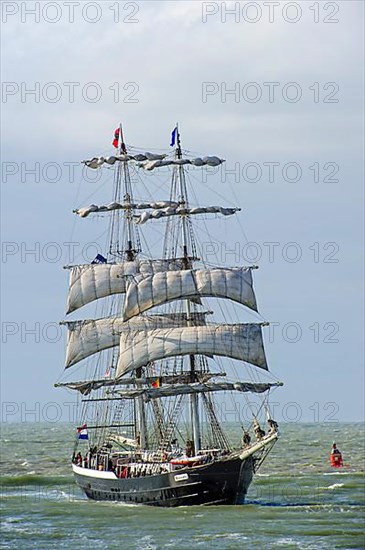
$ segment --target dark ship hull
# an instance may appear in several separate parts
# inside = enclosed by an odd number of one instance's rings
[[[117,478],[113,472],[102,472],[83,468],[73,465],[76,482],[87,496],[91,499],[103,501],[118,501],[133,504],[142,504],[154,506],[169,507],[197,505],[229,505],[242,504],[253,476],[255,460],[252,455],[242,460],[238,457],[224,459],[205,465],[185,468],[167,473],[142,477],[123,479]]]

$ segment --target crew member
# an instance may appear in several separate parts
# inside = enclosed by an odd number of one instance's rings
[[[251,442],[251,438],[249,432],[244,431],[244,434],[242,438],[242,443],[244,447],[248,447],[249,446]]]
[[[269,418],[268,420],[268,424],[270,428],[270,433],[274,433],[278,431],[278,423],[272,419]]]
[[[186,444],[186,448],[185,453],[186,451],[186,456],[189,458],[193,456],[194,454],[194,443],[193,441],[189,439]]]

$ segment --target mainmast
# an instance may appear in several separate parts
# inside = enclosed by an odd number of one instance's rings
[[[190,396],[192,426],[194,450],[194,455],[196,455],[200,449],[201,445],[200,427],[198,401],[198,394],[196,393]],[[190,252],[188,248],[189,243],[187,227],[188,220],[187,216],[183,214],[181,217],[182,223],[183,245],[183,253],[184,269],[190,269]],[[183,166],[180,165],[177,167],[180,186],[180,201],[183,208],[188,208],[187,190]],[[197,380],[195,369],[195,355],[189,355],[190,367],[190,379],[191,383],[195,383]],[[178,124],[176,124],[177,143],[176,154],[176,158],[181,159],[182,157],[181,144]],[[191,305],[189,300],[185,300],[186,311],[187,315],[187,322],[188,326],[192,326],[191,309]]]

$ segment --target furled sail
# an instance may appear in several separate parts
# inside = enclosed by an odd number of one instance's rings
[[[185,384],[189,382],[191,378],[191,372],[181,373],[181,374],[156,376],[145,378],[134,378],[130,377],[117,380],[110,378],[70,382],[58,383],[54,384],[55,387],[65,387],[69,389],[80,391],[81,394],[85,395],[89,395],[93,390],[97,390],[103,387],[111,386],[115,387],[120,385],[147,384],[149,385],[158,383],[167,384],[176,384],[178,383]],[[221,377],[226,376],[226,373],[206,373],[197,372],[196,375],[199,382],[203,383],[214,377]]]
[[[146,331],[158,328],[165,328],[187,326],[187,314],[170,314],[162,315],[138,316],[124,323],[120,317],[110,317],[93,320],[71,321],[65,321],[61,323],[68,327],[68,334],[66,356],[66,368],[70,367],[82,360],[100,351],[119,345],[120,336],[123,332],[138,331]],[[205,313],[192,313],[194,325],[205,325]]]
[[[186,158],[166,159],[155,159],[157,160],[148,159],[137,164],[140,168],[141,167],[146,170],[150,171],[156,168],[171,165],[190,165],[198,167],[205,166],[213,167],[218,166],[226,161],[216,156],[207,156],[203,158],[199,157],[191,159]]]
[[[171,301],[183,298],[195,298],[208,297],[227,298],[242,304],[257,312],[256,298],[253,289],[252,268],[227,269],[220,268],[202,270],[185,270],[170,272],[164,272],[144,277],[139,277],[129,283],[124,304],[123,319],[127,320],[153,307],[161,305]]]
[[[217,213],[226,216],[232,215],[241,210],[240,208],[227,208],[218,206],[200,207],[187,208],[180,206],[177,207],[171,206],[170,207],[152,210],[153,211],[146,211],[139,215],[134,216],[136,223],[140,224],[144,224],[150,219],[158,219],[164,217],[179,215],[193,215],[209,213],[209,214],[213,214]]]
[[[218,383],[198,383],[184,384],[155,388],[132,389],[128,390],[120,390],[117,392],[121,397],[131,399],[142,395],[146,401],[153,399],[178,395],[185,394],[200,393],[222,391],[234,391],[258,393],[264,393],[273,387],[282,386],[282,382],[270,383],[258,383],[238,382],[234,383],[224,382]]]
[[[99,379],[101,380],[87,381],[75,382],[57,383],[53,385],[56,387],[64,387],[75,390],[79,391],[83,395],[88,395],[94,390],[100,389],[101,387],[113,385],[115,384],[114,380],[106,379]]]
[[[105,157],[102,156],[98,157],[94,157],[88,160],[82,161],[86,166],[93,169],[96,169],[100,167],[104,164],[113,165],[117,162],[123,162],[136,161],[140,162],[149,161],[155,161],[164,159],[168,155],[164,154],[156,154],[147,152],[145,153],[141,153],[134,155],[124,154],[116,155]]]
[[[263,344],[261,324],[241,324],[231,325],[219,324],[208,326],[175,328],[123,333],[120,338],[120,353],[117,367],[116,378],[154,361],[174,356],[195,354],[223,356],[245,361],[263,369],[268,370]]]
[[[91,264],[72,266],[70,269],[70,278],[67,308],[67,313],[70,313],[92,301],[115,294],[125,293],[126,287],[127,276],[138,274],[151,274],[171,270],[181,270],[184,265],[183,259],[163,259],[159,260],[149,260],[127,261],[116,264]]]
[[[180,215],[215,214],[217,213],[226,216],[235,214],[241,208],[227,208],[218,206],[200,207],[185,208],[177,202],[171,201],[161,201],[152,203],[123,203],[113,202],[107,205],[103,205],[99,206],[94,204],[74,210],[74,213],[84,218],[93,213],[101,213],[110,212],[116,210],[146,210],[140,215],[134,216],[136,223],[143,224],[150,219],[157,219],[164,217],[176,215]],[[153,209],[148,212],[147,209]]]
[[[138,441],[135,439],[127,438],[127,437],[112,433],[108,435],[108,441],[110,442],[114,442],[123,446],[138,447],[139,445]]]
[[[186,158],[175,159],[166,159],[166,154],[155,154],[146,152],[134,155],[125,154],[105,157],[94,157],[91,159],[83,161],[86,166],[93,169],[98,169],[105,164],[110,165],[114,165],[117,161],[122,162],[137,161],[137,166],[149,171],[153,170],[155,168],[172,165],[185,165],[187,164],[198,167],[204,166],[213,167],[218,166],[226,161],[216,156],[212,156],[198,157],[190,159]]]
[[[170,208],[178,208],[179,203],[175,201],[157,201],[159,202],[141,203],[130,203],[126,202],[122,203],[116,202],[109,203],[108,205],[104,205],[98,206],[93,204],[89,206],[74,210],[74,214],[75,213],[81,217],[87,217],[91,213],[100,213],[112,211],[117,210],[140,210],[151,209],[156,210]]]

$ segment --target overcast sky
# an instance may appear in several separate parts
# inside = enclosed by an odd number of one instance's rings
[[[255,290],[263,316],[275,323],[265,338],[269,367],[285,385],[275,396],[279,418],[285,417],[287,403],[297,403],[290,413],[302,421],[326,420],[361,421],[364,412],[363,299],[363,73],[364,5],[363,1],[327,2],[80,2],[1,2],[2,11],[2,345],[2,382],[3,420],[47,420],[57,409],[42,412],[49,402],[56,402],[65,420],[72,394],[52,388],[63,369],[64,341],[54,323],[63,318],[67,289],[67,273],[61,267],[70,261],[70,241],[77,260],[87,260],[84,243],[105,243],[106,218],[78,220],[71,209],[98,200],[110,201],[111,179],[100,190],[100,182],[80,182],[79,160],[112,152],[112,134],[120,121],[124,123],[127,143],[143,148],[168,149],[171,130],[179,120],[184,147],[200,154],[217,154],[227,160],[224,170],[203,180],[199,171],[193,190],[202,203],[242,206],[238,221],[212,221],[222,255],[234,248],[239,256],[224,257],[228,264],[248,263],[246,242],[256,243],[250,254],[261,267],[255,275]],[[159,241],[158,229],[150,227],[152,240]],[[25,408],[37,411],[26,415]]]

